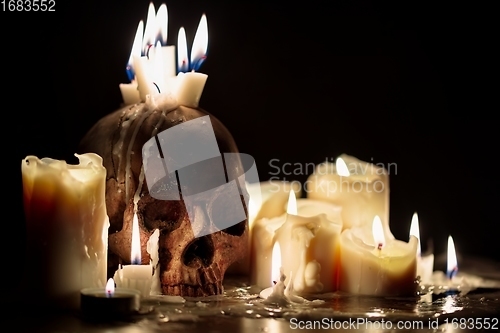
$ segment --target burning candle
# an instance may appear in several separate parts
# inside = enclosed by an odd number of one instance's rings
[[[342,214],[343,228],[347,229],[358,226],[371,226],[373,220],[375,216],[379,216],[386,230],[387,237],[394,238],[389,230],[389,179],[387,170],[385,168],[359,160],[354,157],[343,154],[337,159],[335,164],[328,162],[323,163],[317,166],[315,172],[311,175],[307,181],[307,198],[329,201],[342,207]]]
[[[415,295],[417,285],[415,281],[416,275],[416,254],[418,243],[416,236],[411,236],[408,243],[387,237],[386,231],[383,227],[380,218],[376,216],[371,227],[359,227],[343,230],[341,237],[341,249],[340,290],[353,294],[380,296],[404,296]]]
[[[161,93],[174,89],[167,86],[172,82],[171,78],[174,78],[176,73],[175,46],[166,45],[167,41],[168,25],[168,13],[166,5],[163,3],[155,14],[155,5],[151,2],[148,8],[147,20],[142,39],[142,54],[133,54],[133,65],[135,72],[141,101],[146,101],[146,96],[153,93]]]
[[[270,219],[263,219],[255,222],[252,234],[251,263],[252,283],[262,287],[270,287],[269,279],[271,264],[271,250],[276,242],[280,243],[281,251],[281,259],[283,264],[284,272],[290,272],[287,282],[292,284],[295,292],[299,294],[336,291],[337,287],[337,276],[339,266],[340,248],[339,241],[342,225],[339,207],[323,202],[317,205],[315,201],[310,200],[310,206],[304,204],[300,206],[303,212],[299,211],[294,191],[290,191],[287,209],[287,213],[278,217]]]
[[[246,188],[250,196],[249,201],[250,212],[249,213],[249,225],[251,230],[255,221],[265,218],[270,219],[282,215],[286,212],[287,204],[289,197],[289,192],[293,190],[297,198],[301,196],[301,186],[297,183],[293,183],[285,181],[279,181],[273,180],[252,184],[247,184]]]
[[[113,279],[109,279],[105,288],[86,288],[81,290],[80,299],[81,297],[81,312],[86,319],[95,320],[112,320],[132,315],[138,311],[140,307],[140,293],[138,290],[122,288],[115,288],[115,283]]]
[[[290,271],[290,282],[285,286],[286,274],[285,276],[281,262],[281,250],[278,242],[276,242],[273,247],[272,258],[272,267],[271,271],[273,275],[272,280],[272,287],[265,288],[260,292],[259,297],[265,299],[265,302],[271,304],[276,304],[283,306],[292,303],[305,303],[309,301],[295,294],[293,288],[293,277]]]
[[[431,282],[433,272],[434,262],[434,256],[432,253],[425,255],[421,255],[421,246],[419,226],[419,222],[417,213],[414,213],[411,223],[410,230],[410,236],[414,236],[418,239],[417,254],[417,276],[420,276],[421,283],[427,284]]]
[[[191,72],[184,73],[180,72],[177,77],[177,79],[175,95],[179,104],[182,105],[195,108],[198,106],[208,75],[196,72],[206,58],[206,56],[208,45],[208,29],[206,16],[203,14],[196,32],[191,51]],[[186,41],[179,40],[180,45],[186,44]],[[179,38],[185,38],[185,33],[184,36],[180,35]]]
[[[129,288],[139,290],[142,296],[146,297],[150,295],[153,283],[153,267],[151,264],[145,265],[141,265],[141,249],[139,229],[137,214],[134,214],[133,221],[132,230],[131,253],[131,265],[121,265],[115,273],[114,278],[118,287]]]
[[[444,293],[457,293],[463,290],[469,290],[479,286],[481,283],[478,284],[476,280],[483,282],[479,279],[464,275],[457,276],[458,270],[458,264],[454,242],[451,234],[448,238],[447,249],[447,266],[446,273],[439,271],[434,272],[432,276],[432,291],[437,294]]]
[[[266,299],[267,303],[274,303],[282,305],[288,304],[290,301],[285,295],[285,288],[286,290],[285,281],[286,277],[283,272],[283,268],[281,265],[281,252],[280,247],[278,242],[276,242],[273,247],[272,256],[272,261],[271,270],[272,274],[271,279],[271,283],[272,287],[266,288],[260,292],[259,297]]]
[[[25,284],[26,292],[50,303],[64,307],[78,308],[80,300],[79,294],[81,289],[89,287],[104,287],[106,282],[108,233],[109,225],[105,202],[105,188],[106,170],[103,165],[101,156],[91,153],[79,155],[75,154],[79,161],[78,165],[69,165],[65,162],[48,158],[40,159],[34,156],[27,156],[21,163],[23,187],[24,207],[26,216],[28,269],[25,273]]]
[[[141,53],[141,47],[143,31],[143,21],[141,20],[138,25],[131,52],[128,63],[126,68],[130,83],[125,84],[125,83],[120,84],[119,86],[122,96],[124,104],[127,105],[138,103],[140,102],[140,96],[136,79],[135,75],[135,71],[134,67],[133,62],[134,57],[140,57]]]

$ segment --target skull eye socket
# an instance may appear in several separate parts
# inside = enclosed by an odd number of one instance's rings
[[[229,200],[227,193],[223,192],[213,200],[210,207],[209,211],[212,215],[213,212],[223,212],[232,220],[231,216],[238,216],[241,208],[234,205],[232,200]],[[248,220],[244,220],[227,228],[220,230],[223,232],[235,236],[242,236],[245,231],[246,227],[246,221]],[[244,197],[240,195],[242,206],[246,213],[247,211],[244,199]],[[211,216],[212,220],[214,218]]]
[[[221,231],[228,234],[235,236],[242,236],[245,230],[246,226],[246,221],[242,221],[242,222],[222,230]]]
[[[138,206],[138,211],[142,216],[145,228],[149,230],[159,229],[163,232],[170,232],[180,227],[182,219],[186,212],[184,205],[181,201],[171,200],[157,200],[149,196],[140,199]]]
[[[185,249],[182,258],[184,265],[195,268],[202,266],[207,267],[212,264],[213,261],[215,248],[211,236],[204,236],[193,240]]]

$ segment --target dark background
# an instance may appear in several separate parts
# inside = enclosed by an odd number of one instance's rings
[[[169,13],[169,44],[175,44],[178,29],[184,25],[190,46],[202,13],[207,14],[209,34],[208,58],[199,71],[209,75],[200,105],[220,119],[231,131],[241,151],[255,157],[261,181],[268,179],[273,169],[269,165],[270,159],[279,159],[280,163],[318,163],[345,153],[376,163],[396,163],[397,171],[391,170],[391,229],[397,238],[407,240],[412,213],[418,211],[423,241],[433,240],[435,254],[445,253],[447,236],[452,234],[459,255],[485,257],[500,261],[498,223],[497,118],[498,108],[492,49],[498,38],[493,35],[489,8],[447,1],[308,1],[300,2],[256,1],[242,2],[174,1],[166,2]],[[73,163],[78,142],[96,121],[120,106],[121,97],[118,85],[127,81],[125,67],[139,20],[146,20],[149,1],[56,1],[56,12],[0,12],[3,75],[4,123],[3,131],[8,169],[4,175],[8,185],[4,187],[4,224],[9,226],[8,237],[23,240],[24,224],[22,207],[21,160],[28,155],[63,159]],[[305,181],[308,175],[290,175],[285,179]],[[22,251],[18,250],[10,259],[23,262]]]

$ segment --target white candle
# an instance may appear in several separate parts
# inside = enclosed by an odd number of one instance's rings
[[[357,227],[344,230],[341,236],[341,245],[340,290],[352,294],[382,296],[407,296],[414,295],[417,289],[416,278],[416,254],[418,242],[417,237],[411,236],[409,243],[393,239],[389,239],[385,229],[383,229],[380,219],[376,216],[371,227]]]
[[[346,229],[357,226],[371,226],[374,216],[379,216],[381,219],[385,228],[389,231],[389,179],[387,170],[382,167],[362,161],[354,157],[343,154],[337,160],[335,164],[328,162],[323,163],[317,166],[314,174],[311,175],[307,181],[307,197],[313,199],[324,200],[329,201],[342,207],[342,212],[343,228]],[[388,237],[393,238],[393,236],[388,233]]]
[[[432,278],[434,263],[434,255],[431,253],[426,255],[422,255],[421,251],[421,247],[419,226],[419,222],[417,213],[414,213],[411,223],[410,230],[410,236],[414,236],[418,239],[417,254],[417,274],[420,278],[421,283],[426,284],[430,283]]]
[[[134,56],[133,61],[138,89],[140,96],[140,100],[145,103],[146,97],[153,92],[158,92],[153,83],[152,68],[151,67],[148,58],[145,56]]]
[[[258,216],[275,217],[284,214],[286,210],[285,209],[289,194],[288,193],[292,187],[290,182],[270,181],[263,182],[245,183],[246,188],[249,196],[248,205],[248,217],[249,233],[247,251],[244,258],[240,261],[230,266],[227,271],[227,274],[246,275],[250,274],[250,252],[252,237],[252,231],[254,222]],[[300,194],[300,187],[296,186],[294,188],[298,196]]]
[[[300,206],[311,216],[300,216],[296,205],[294,192],[290,191],[287,214],[271,219],[263,219],[256,221],[253,228],[251,254],[251,264],[252,283],[262,287],[270,287],[269,280],[271,264],[271,250],[276,242],[280,243],[283,267],[285,272],[291,272],[294,281],[286,281],[293,284],[294,290],[299,294],[336,291],[337,287],[337,276],[339,265],[340,248],[339,239],[342,226],[340,215],[341,210],[336,206],[327,211],[331,219],[327,219],[326,208],[334,205],[322,202],[322,206],[316,206],[317,211],[305,204]]]
[[[175,91],[175,95],[179,104],[188,107],[197,108],[203,92],[204,88],[208,75],[202,73],[194,72],[190,72],[186,73],[179,73],[177,77],[176,87]]]
[[[92,153],[79,155],[75,154],[79,161],[78,165],[69,165],[65,162],[48,158],[40,159],[34,156],[27,156],[21,163],[23,185],[24,207],[26,216],[27,236],[27,261],[26,282],[23,287],[27,293],[65,307],[78,308],[80,300],[80,290],[84,288],[102,287],[106,285],[108,230],[109,225],[105,202],[105,190],[106,170],[103,166],[101,157]]]
[[[296,197],[300,197],[302,192],[300,184],[286,181],[280,181],[273,180],[269,181],[265,181],[254,185],[250,184],[247,187],[250,197],[252,211],[250,215],[254,217],[249,222],[252,230],[255,221],[265,218],[269,219],[280,216],[286,213],[287,204],[289,197],[289,192],[293,190]]]
[[[135,57],[140,57],[141,53],[141,48],[143,29],[143,21],[141,20],[138,25],[131,52],[127,66],[127,72],[129,76],[131,83],[123,83],[119,85],[119,86],[124,104],[127,105],[135,104],[140,102],[140,96],[137,83],[135,77],[135,68],[133,62]]]
[[[125,83],[119,84],[119,87],[121,92],[124,105],[129,105],[137,103],[141,102],[140,101],[140,96],[138,88],[137,82],[133,81],[133,82],[126,84]]]
[[[282,305],[288,304],[289,302],[288,298],[285,295],[285,288],[286,290],[285,282],[286,276],[284,275],[283,268],[281,264],[281,251],[279,243],[275,243],[273,247],[272,255],[271,270],[270,283],[271,287],[266,288],[260,292],[259,297],[266,299],[268,303],[276,303]]]
[[[191,60],[190,67],[192,71],[185,73],[180,72],[177,77],[175,95],[179,104],[182,105],[194,108],[198,107],[199,103],[208,75],[196,72],[199,68],[206,57],[206,54],[208,46],[208,29],[206,17],[203,14],[196,32],[191,51]],[[180,34],[178,38],[185,38],[185,35]],[[180,41],[180,44],[185,44],[185,41]]]
[[[259,297],[265,299],[265,303],[272,304],[277,304],[281,306],[285,306],[291,303],[307,303],[307,300],[295,294],[293,286],[293,276],[291,271],[289,284],[285,285],[286,276],[284,273],[281,261],[281,250],[278,242],[276,242],[273,247],[272,258],[272,271],[273,277],[271,280],[273,286],[264,289],[260,292]]]
[[[173,79],[176,73],[175,46],[170,45],[166,45],[167,39],[168,17],[168,13],[166,5],[162,4],[155,15],[155,9],[153,3],[149,4],[146,26],[142,40],[142,48],[143,56],[134,54],[133,59],[133,63],[141,102],[145,102],[147,95],[170,92],[174,89]],[[156,39],[160,36],[161,41]]]
[[[117,287],[127,288],[139,290],[144,298],[150,295],[153,283],[153,267],[151,264],[145,265],[141,265],[141,249],[140,238],[137,214],[134,214],[133,220],[132,231],[131,258],[131,265],[121,265],[115,273],[114,277]]]

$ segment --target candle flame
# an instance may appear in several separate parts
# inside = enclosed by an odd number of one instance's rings
[[[297,209],[296,196],[294,191],[292,189],[289,194],[289,198],[287,208],[287,214],[294,215],[298,215]]]
[[[418,239],[417,256],[418,257],[422,256],[421,255],[421,247],[420,238],[419,225],[419,221],[417,213],[415,212],[413,215],[410,228],[410,236],[414,236]]]
[[[107,282],[106,287],[105,286],[106,293],[108,297],[112,297],[115,291],[115,283],[113,279],[114,278],[110,278]]]
[[[340,157],[336,159],[336,171],[339,176],[347,177],[350,176],[350,173],[344,160]]]
[[[280,246],[278,242],[275,242],[273,248],[272,254],[271,279],[271,285],[274,285],[275,282],[279,281],[280,277],[280,270],[282,265],[281,260],[281,251]]]
[[[162,45],[166,46],[167,45],[168,23],[168,13],[167,9],[166,4],[162,4],[159,8],[156,14],[155,22],[158,35],[158,39],[161,41]]]
[[[450,279],[454,277],[456,274],[458,270],[458,266],[455,248],[453,239],[450,234],[448,238],[447,255],[447,275]]]
[[[155,8],[153,2],[150,2],[148,9],[147,19],[144,32],[142,48],[143,52],[147,55],[147,51],[149,47],[154,45],[155,43],[157,31],[156,18]]]
[[[131,263],[133,264],[140,265],[141,263],[141,251],[140,236],[138,220],[137,215],[138,214],[134,213],[132,228],[131,252]]]
[[[184,27],[179,28],[178,39],[178,72],[187,72],[189,68],[189,64],[188,53],[186,35]]]
[[[206,16],[204,13],[201,18],[196,32],[191,51],[191,69],[195,71],[199,69],[201,65],[206,58],[206,56],[208,45],[208,29]]]
[[[127,73],[130,81],[133,81],[135,78],[135,74],[133,66],[133,60],[134,56],[136,56],[140,57],[141,55],[141,48],[142,40],[144,25],[143,21],[141,20],[138,25],[135,36],[129,59],[127,66]]]
[[[385,237],[384,235],[382,223],[380,218],[377,214],[374,218],[372,226],[372,231],[376,248],[380,250],[385,246]]]

